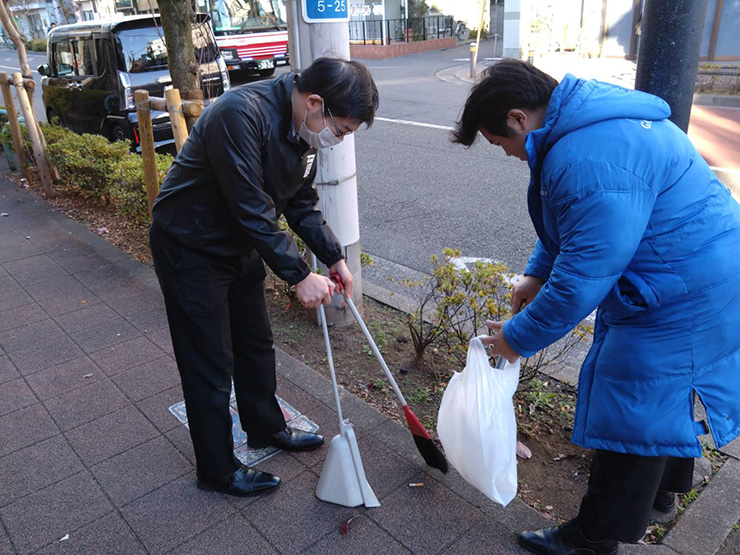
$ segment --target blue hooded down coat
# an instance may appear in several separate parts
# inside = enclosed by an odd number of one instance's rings
[[[667,104],[656,96],[567,75],[552,94],[542,127],[528,134],[526,145],[532,177],[528,192],[529,212],[539,238],[525,272],[547,281],[533,301],[504,326],[505,337],[514,350],[526,357],[560,339],[598,307],[593,343],[580,372],[573,442],[584,447],[648,456],[698,457],[703,453],[697,436],[707,432],[695,419],[692,398],[695,391],[707,409],[707,420],[717,446],[726,444],[740,433],[740,208],[679,128],[666,119],[671,113]]]

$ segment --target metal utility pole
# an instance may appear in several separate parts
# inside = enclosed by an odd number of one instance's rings
[[[663,98],[670,106],[672,113],[669,119],[686,132],[688,128],[698,67],[701,42],[708,0],[646,0],[642,18],[635,88]]]
[[[338,146],[319,150],[316,185],[320,200],[318,207],[341,243],[348,266],[354,277],[355,282],[353,299],[356,305],[361,305],[362,295],[359,224],[354,135],[348,135]],[[306,68],[316,59],[323,56],[350,58],[349,43],[349,2],[327,2],[323,0],[289,0],[287,4],[291,68],[296,72]],[[325,310],[327,322],[339,326],[348,325],[354,321],[352,314],[342,304],[341,296],[335,296],[334,301]]]

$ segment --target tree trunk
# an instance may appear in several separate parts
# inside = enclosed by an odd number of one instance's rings
[[[33,79],[31,68],[28,61],[25,44],[26,38],[16,27],[11,15],[7,7],[6,0],[0,0],[0,21],[7,37],[10,38],[17,48],[17,52],[20,64],[21,73],[24,79]]]
[[[160,13],[166,44],[170,74],[174,88],[179,89],[182,100],[203,100],[192,38],[192,26],[195,16],[191,2],[180,0],[158,0]],[[189,132],[191,130],[197,118],[186,115],[186,121]]]
[[[6,0],[0,0],[0,21],[7,37],[11,39],[16,46],[19,60],[22,78],[29,80],[34,83],[34,87],[30,87],[30,92],[29,103],[33,115],[33,94],[35,86],[30,65],[29,66],[25,44],[26,38],[16,27],[10,12],[7,7]],[[30,119],[26,117],[27,125],[34,124],[43,154],[44,160],[38,164],[47,165],[46,158],[46,141],[42,130],[35,117]],[[48,196],[52,196],[53,192],[50,187],[51,180],[56,180],[58,173],[54,166],[48,165],[51,175],[49,183],[44,183]],[[41,172],[43,177],[46,168]]]

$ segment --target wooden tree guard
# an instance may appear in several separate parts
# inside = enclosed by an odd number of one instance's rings
[[[200,116],[204,108],[204,103],[199,100],[192,101],[188,100],[182,100],[182,107],[183,115],[187,117],[190,116],[196,118]],[[165,98],[157,97],[150,97],[151,109],[161,111],[168,111],[168,105]]]
[[[151,111],[154,107],[150,100],[148,91],[144,90],[135,90],[134,95],[137,111],[141,153],[144,166],[144,174],[150,215],[151,217],[152,207],[159,190],[159,183],[155,150]]]
[[[28,94],[29,100],[32,110],[34,106],[34,95],[36,84],[34,80],[30,79],[24,79],[23,82],[25,88]]]
[[[53,196],[54,192],[51,186],[51,172],[48,163],[36,120],[31,106],[21,73],[13,73],[11,77],[12,84],[16,87],[16,91],[26,124],[28,131],[41,180],[42,191],[49,197]]]
[[[30,174],[26,157],[25,152],[21,129],[14,103],[7,74],[4,72],[0,72],[0,84],[9,122],[16,158],[22,174],[25,179],[30,180]]]
[[[33,102],[36,85],[35,81],[31,79],[24,79],[24,84],[27,91],[32,112],[34,108]],[[42,147],[45,153],[48,153],[47,145],[43,131],[37,118],[35,121]],[[48,163],[53,182],[59,182],[60,176],[57,167],[47,159],[47,163]]]
[[[199,88],[191,90],[181,90],[180,93],[184,101],[200,106],[201,111],[197,113],[189,112],[185,112],[185,118],[189,132],[193,127],[202,110],[204,103],[203,91]]]
[[[177,152],[181,150],[188,137],[188,130],[184,114],[185,110],[182,104],[178,89],[170,89],[165,91],[165,100],[170,119]]]

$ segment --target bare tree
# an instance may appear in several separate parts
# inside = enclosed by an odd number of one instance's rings
[[[0,20],[6,36],[15,44],[20,64],[21,73],[25,79],[33,79],[31,68],[28,62],[25,43],[27,39],[17,28],[14,21],[6,0],[0,0]]]
[[[160,15],[165,37],[168,59],[168,64],[174,88],[179,89],[182,100],[203,100],[193,42],[193,23],[195,19],[195,15],[192,2],[180,0],[158,0]],[[186,114],[187,129],[191,130],[197,118]]]
[[[71,4],[68,0],[56,0],[55,4],[57,5],[65,20],[64,24],[76,20],[74,9]]]

